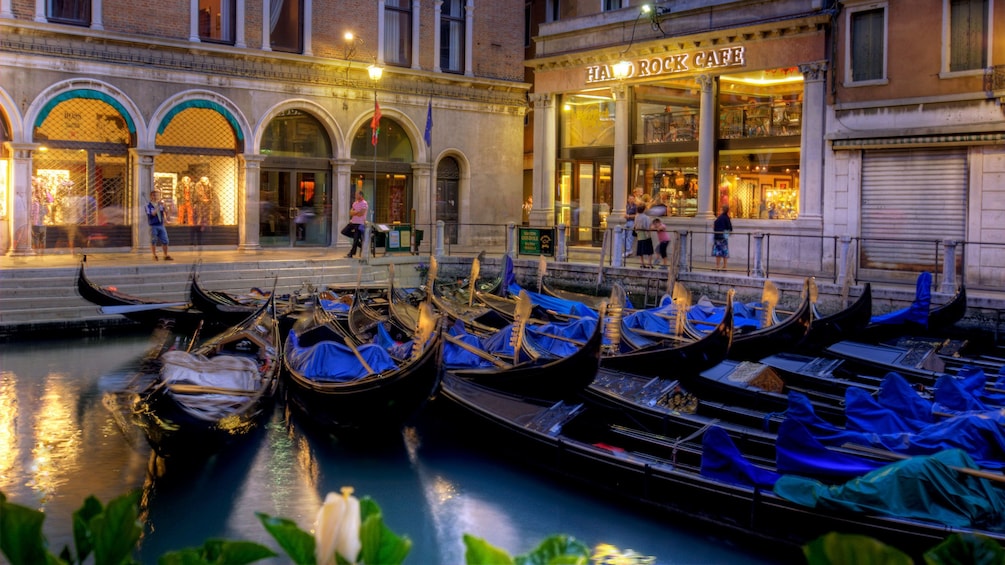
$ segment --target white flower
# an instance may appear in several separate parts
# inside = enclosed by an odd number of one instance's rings
[[[318,512],[315,524],[316,558],[317,565],[334,565],[336,561],[336,553],[350,563],[354,564],[362,546],[360,539],[360,509],[359,500],[352,495],[353,487],[342,487],[341,493],[328,493],[324,502]]]

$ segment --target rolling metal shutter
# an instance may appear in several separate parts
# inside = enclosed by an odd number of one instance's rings
[[[933,269],[941,259],[941,240],[948,239],[964,240],[968,176],[966,147],[945,149],[883,150],[864,151],[862,163],[862,225],[861,268],[919,271]]]

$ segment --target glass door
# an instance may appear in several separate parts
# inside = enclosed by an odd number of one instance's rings
[[[260,244],[264,246],[328,246],[331,240],[331,190],[328,173],[323,171],[264,170],[261,172],[260,189]]]

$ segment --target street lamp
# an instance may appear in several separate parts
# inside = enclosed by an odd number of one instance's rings
[[[377,145],[379,138],[378,133],[381,114],[377,97],[377,83],[381,79],[383,72],[383,68],[377,65],[376,61],[368,67],[368,75],[373,83],[375,107],[374,108],[374,115],[371,124],[372,133],[373,157],[374,172],[373,183],[373,194],[372,199],[376,201],[377,183]],[[367,228],[366,235],[366,241],[364,241],[364,250],[360,253],[367,254],[370,250],[370,244],[371,230]]]

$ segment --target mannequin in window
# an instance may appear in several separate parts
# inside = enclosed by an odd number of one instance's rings
[[[192,202],[193,194],[192,178],[186,175],[182,177],[176,196],[178,207],[178,224],[191,225],[194,223],[194,215]]]

